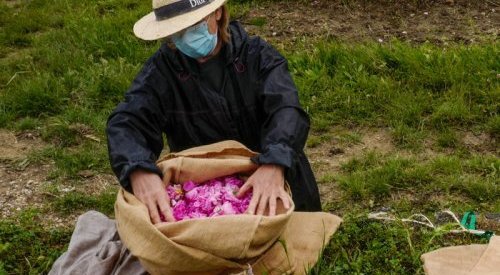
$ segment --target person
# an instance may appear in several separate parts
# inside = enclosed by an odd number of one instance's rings
[[[309,117],[300,106],[297,90],[288,69],[286,59],[260,37],[249,37],[239,22],[229,22],[229,12],[224,0],[153,0],[154,11],[141,19],[134,25],[134,34],[144,40],[168,39],[147,62],[134,80],[123,101],[119,104],[109,117],[107,125],[108,147],[111,165],[122,186],[146,205],[153,223],[161,222],[160,215],[164,216],[167,222],[174,220],[162,179],[162,174],[155,163],[164,147],[163,134],[165,134],[169,149],[175,151],[225,140],[236,140],[260,154],[251,160],[260,166],[247,180],[239,191],[239,197],[252,188],[253,196],[248,209],[249,214],[275,214],[277,201],[281,200],[286,208],[290,205],[284,185],[285,180],[289,183],[296,211],[321,211],[321,206],[318,189],[312,170],[303,150],[309,129]]]

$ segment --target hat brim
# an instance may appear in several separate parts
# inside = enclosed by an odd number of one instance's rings
[[[156,18],[154,11],[145,16],[135,23],[133,30],[136,36],[144,40],[155,40],[167,37],[191,26],[198,22],[224,4],[228,0],[214,0],[213,2],[193,11],[170,18],[159,21]]]

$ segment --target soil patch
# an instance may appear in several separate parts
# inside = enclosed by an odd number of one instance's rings
[[[30,152],[35,149],[43,147],[43,142],[33,135],[28,133],[18,137],[11,132],[0,128],[0,161],[18,161],[23,159],[27,157]]]
[[[382,154],[386,154],[395,150],[392,140],[390,132],[388,129],[380,128],[382,129],[366,129],[360,130],[359,134],[362,136],[360,142],[353,144],[344,144],[340,143],[338,138],[334,136],[330,142],[325,142],[314,148],[306,148],[306,152],[311,159],[311,163],[314,164],[319,163],[315,170],[319,174],[323,174],[329,172],[336,172],[340,171],[341,164],[357,156],[362,156],[364,152],[372,151],[376,151]]]
[[[492,153],[496,155],[500,155],[500,148],[496,140],[489,135],[485,133],[476,133],[468,131],[466,132],[460,133],[461,138],[462,142],[469,150],[474,151],[480,153],[486,153],[484,154]]]
[[[240,19],[251,34],[257,34],[278,46],[292,42],[311,41],[328,38],[346,41],[377,41],[382,43],[394,38],[415,43],[421,43],[427,41],[438,44],[445,44],[449,42],[472,43],[488,40],[497,40],[500,24],[500,3],[493,1],[444,0],[440,1],[364,1],[317,0],[313,1],[288,1],[285,6],[282,1],[265,3],[254,9]]]
[[[0,215],[3,219],[9,217],[26,208],[30,207],[41,208],[44,203],[44,198],[42,188],[44,182],[50,170],[52,165],[31,165],[21,168],[15,163],[10,163],[2,162],[0,165],[0,205],[3,205],[0,209]]]
[[[88,170],[79,172],[80,179],[69,180],[63,184],[58,184],[54,187],[49,178],[49,173],[55,169],[53,162],[45,163],[31,163],[29,159],[29,154],[46,146],[36,133],[22,132],[16,135],[11,131],[0,129],[0,180],[0,217],[3,218],[14,216],[19,212],[27,208],[36,208],[43,209],[47,206],[49,201],[59,196],[48,191],[48,189],[57,188],[56,194],[63,195],[73,192],[77,192],[92,195],[97,195],[117,185],[117,180],[114,175],[106,174],[95,174],[95,172]],[[56,213],[47,213],[44,216],[44,223],[48,223],[56,226],[68,226],[74,222],[76,215],[65,216],[61,216]]]
[[[340,192],[337,185],[332,178],[327,175],[334,175],[340,171],[342,164],[356,157],[362,156],[365,152],[374,151],[384,154],[392,152],[395,150],[389,129],[364,129],[358,132],[362,136],[360,142],[353,144],[343,144],[339,142],[339,138],[334,136],[331,141],[323,143],[313,148],[306,148],[306,154],[308,155],[317,179],[327,179],[318,183],[321,197],[324,202],[333,202],[342,199],[338,196]]]
[[[0,209],[0,215],[3,219],[27,207],[32,207],[41,206],[43,202],[42,196],[40,196],[40,187],[51,169],[52,164],[36,165],[31,165],[28,159],[29,153],[44,146],[42,141],[32,134],[27,133],[17,136],[13,133],[6,130],[0,129],[0,152],[2,152],[0,156],[0,205],[3,205]]]

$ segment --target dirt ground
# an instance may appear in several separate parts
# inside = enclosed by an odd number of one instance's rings
[[[435,145],[436,141],[432,138],[428,138],[425,142],[424,149],[418,152],[414,152],[409,149],[399,149],[394,145],[389,128],[364,128],[354,130],[361,138],[359,142],[351,143],[346,143],[339,140],[340,133],[346,131],[342,129],[335,129],[333,138],[327,142],[323,142],[317,146],[306,148],[306,154],[308,155],[316,177],[319,180],[325,176],[335,174],[341,171],[341,165],[354,158],[361,157],[368,152],[375,152],[381,155],[397,154],[402,157],[414,157],[421,160],[426,160],[449,154],[454,150],[450,148],[446,149],[442,148],[437,149]],[[493,155],[500,156],[500,148],[496,147],[497,143],[485,133],[475,133],[467,131],[463,132],[457,134],[461,144],[466,147],[468,151],[478,154]],[[331,202],[340,199],[337,185],[332,181],[320,182],[318,184],[323,201]]]
[[[316,179],[320,179],[326,175],[340,172],[342,164],[356,157],[360,157],[366,152],[375,151],[381,154],[387,154],[393,152],[395,148],[392,142],[390,134],[387,129],[364,129],[359,131],[361,138],[359,142],[352,144],[343,144],[334,137],[328,142],[321,143],[320,145],[312,148],[306,148],[306,152],[315,173]],[[333,202],[338,199],[342,199],[338,195],[339,193],[337,185],[332,182],[324,182],[318,184],[321,197],[323,201]]]
[[[250,33],[259,34],[275,44],[293,42],[306,38],[328,38],[346,41],[373,41],[384,42],[394,38],[419,43],[427,41],[437,44],[446,44],[450,42],[471,43],[488,40],[497,40],[500,27],[500,2],[495,0],[441,0],[431,1],[427,0],[401,1],[388,0],[378,1],[360,0],[356,1],[334,0],[314,0],[312,1],[291,1],[284,4],[271,3],[260,5],[258,9],[253,9],[240,19],[246,26]]]
[[[0,151],[4,153],[0,155],[0,212],[0,218],[7,218],[26,208],[45,208],[48,199],[58,196],[48,190],[52,185],[58,188],[57,193],[63,195],[70,192],[77,191],[92,194],[98,194],[105,190],[118,186],[116,178],[110,174],[102,174],[82,175],[81,179],[77,182],[65,185],[54,184],[49,176],[54,167],[54,163],[34,164],[30,162],[28,156],[34,152],[49,145],[32,135],[24,133],[15,134],[10,131],[0,129]],[[435,157],[446,152],[439,152],[432,149],[432,140],[428,141],[428,148],[417,154],[396,148],[392,141],[390,130],[386,128],[365,128],[350,130],[337,129],[332,132],[331,139],[312,147],[306,147],[306,153],[309,157],[313,169],[318,180],[328,175],[333,175],[339,172],[342,164],[356,157],[361,157],[367,152],[375,151],[379,154],[384,155],[396,152],[402,156],[411,155],[423,159]],[[500,154],[491,148],[493,142],[482,134],[475,134],[471,132],[460,133],[461,142],[470,150],[477,153]],[[323,201],[334,202],[342,199],[337,186],[332,179],[318,184]],[[52,226],[72,226],[78,213],[68,216],[61,216],[56,213],[49,213],[44,217],[44,222]],[[355,142],[342,142],[340,138],[343,132],[355,133],[361,138]]]
[[[427,41],[438,44],[444,44],[452,42],[471,43],[497,39],[500,26],[500,2],[492,0],[457,0],[427,1],[423,0],[407,1],[377,1],[373,4],[369,1],[314,0],[310,1],[272,2],[261,4],[240,19],[251,33],[260,35],[274,44],[292,45],[305,37],[311,38],[311,40],[329,38],[350,41],[377,41],[382,43],[394,37],[404,40],[420,43]],[[49,194],[46,189],[51,183],[48,175],[54,168],[53,162],[40,165],[31,164],[28,157],[31,153],[46,146],[38,137],[29,133],[15,133],[11,131],[0,129],[0,206],[0,218],[8,217],[27,207],[41,207]],[[318,178],[339,171],[340,164],[368,150],[375,150],[382,153],[389,153],[395,150],[388,129],[359,129],[361,139],[359,143],[339,147],[335,138],[307,151]],[[89,184],[80,185],[89,187],[96,193],[118,183],[112,174],[93,175],[87,180]],[[484,150],[485,137],[463,132],[463,143],[478,151]],[[327,200],[334,200],[337,192],[333,184],[320,184],[321,196]],[[55,215],[46,217],[61,225],[71,221],[72,217],[60,218]],[[69,186],[60,192],[71,192],[75,187]],[[434,154],[431,150],[425,154]]]
[[[0,128],[0,173],[0,219],[6,218],[14,215],[20,211],[27,208],[38,208],[43,209],[47,203],[47,199],[57,197],[54,193],[47,190],[53,186],[56,186],[58,194],[63,194],[75,191],[83,192],[87,194],[99,194],[112,186],[118,186],[118,183],[114,175],[106,174],[90,174],[82,173],[81,179],[74,183],[65,185],[57,184],[51,179],[50,174],[55,168],[54,163],[48,163],[36,164],[31,162],[29,156],[37,151],[49,146],[34,134],[27,132],[16,133]],[[61,217],[54,213],[49,213],[44,216],[44,222],[53,226],[63,226],[72,225],[75,220],[76,215]]]
[[[42,146],[42,142],[38,140],[20,140],[11,132],[4,130],[0,130],[0,152],[3,152],[0,156],[0,205],[3,205],[0,209],[0,216],[3,218],[30,205],[35,207],[41,205],[41,200],[34,194],[38,193],[40,184],[46,178],[48,165],[44,165],[36,168],[31,166],[27,155],[32,151]]]

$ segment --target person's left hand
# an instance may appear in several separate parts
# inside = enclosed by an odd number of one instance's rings
[[[290,198],[284,187],[284,169],[282,166],[269,164],[265,164],[260,166],[248,179],[238,192],[237,196],[240,197],[252,188],[253,190],[253,194],[247,212],[250,214],[254,214],[263,215],[268,206],[269,211],[269,216],[274,216],[276,213],[277,200],[280,199],[283,203],[283,205],[287,210],[290,206]]]

